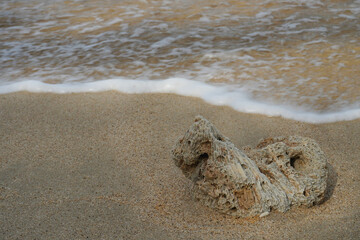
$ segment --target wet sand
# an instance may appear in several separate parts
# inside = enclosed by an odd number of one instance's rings
[[[21,93],[0,95],[0,239],[7,239],[358,239],[360,235],[360,176],[360,120],[315,125],[274,117],[239,113],[227,107],[211,106],[198,99],[166,94],[154,94],[128,95],[115,92],[58,95]],[[254,145],[263,137],[297,135],[314,138],[328,157],[330,175],[326,201],[320,207],[292,209],[284,214],[275,212],[264,218],[238,219],[218,213],[193,200],[189,191],[190,183],[173,164],[170,151],[177,138],[185,132],[199,113],[208,119],[237,146]]]

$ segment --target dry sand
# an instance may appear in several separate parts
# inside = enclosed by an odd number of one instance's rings
[[[0,96],[0,239],[360,239],[360,173],[360,120],[317,125],[257,115],[239,113],[227,107],[211,106],[198,99],[165,94],[126,95],[114,92],[91,94],[69,94],[65,95],[18,93]],[[327,200],[320,207],[292,209],[284,214],[274,212],[264,218],[238,219],[218,213],[193,200],[189,191],[190,183],[172,163],[170,151],[177,138],[185,132],[199,113],[214,123],[221,132],[232,140],[236,146],[254,145],[262,138],[285,135],[300,135],[313,138],[318,142],[326,154],[331,165]]]

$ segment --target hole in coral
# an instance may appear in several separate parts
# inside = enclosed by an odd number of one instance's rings
[[[309,192],[306,190],[304,190],[303,193],[303,195],[307,197],[308,195],[309,197]]]
[[[295,157],[291,157],[290,160],[290,164],[294,169],[295,167],[295,165],[296,161],[300,159],[300,157],[298,156],[293,156]]]
[[[273,161],[271,158],[267,158],[269,159],[266,159],[265,164],[269,165],[274,162]]]
[[[294,168],[295,170],[300,171],[305,171],[307,168],[305,159],[301,156],[303,155],[296,155],[292,157],[290,157],[290,166]]]
[[[229,210],[232,212],[236,212],[237,210],[237,208],[235,207],[233,207]]]
[[[198,157],[199,162],[200,161],[206,161],[209,157],[210,156],[206,153],[204,153],[202,154]]]
[[[191,141],[190,141],[187,142],[189,146],[191,143]]]
[[[220,141],[224,141],[224,140],[221,136],[217,136],[216,139]]]

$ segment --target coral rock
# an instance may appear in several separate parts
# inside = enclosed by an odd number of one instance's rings
[[[242,151],[238,149],[207,120],[198,115],[194,123],[180,140],[176,144],[172,151],[175,164],[181,169],[185,176],[194,183],[193,192],[195,198],[206,205],[227,214],[242,217],[258,215],[275,210],[282,212],[288,211],[292,205],[298,206],[303,205],[309,207],[322,201],[325,194],[327,176],[326,159],[324,154],[316,142],[310,138],[300,137],[279,137],[262,140],[256,148],[246,147]]]

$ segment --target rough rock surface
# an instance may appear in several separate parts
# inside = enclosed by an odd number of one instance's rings
[[[324,154],[316,142],[310,138],[300,137],[280,137],[261,140],[256,148],[246,147],[241,152],[207,120],[198,115],[194,123],[180,140],[176,144],[172,151],[175,164],[180,168],[186,177],[193,181],[194,185],[193,189],[194,197],[206,205],[227,214],[242,217],[258,215],[264,216],[273,209],[282,212],[288,211],[292,205],[298,206],[303,205],[309,207],[322,201],[325,194],[327,176],[326,159]]]

